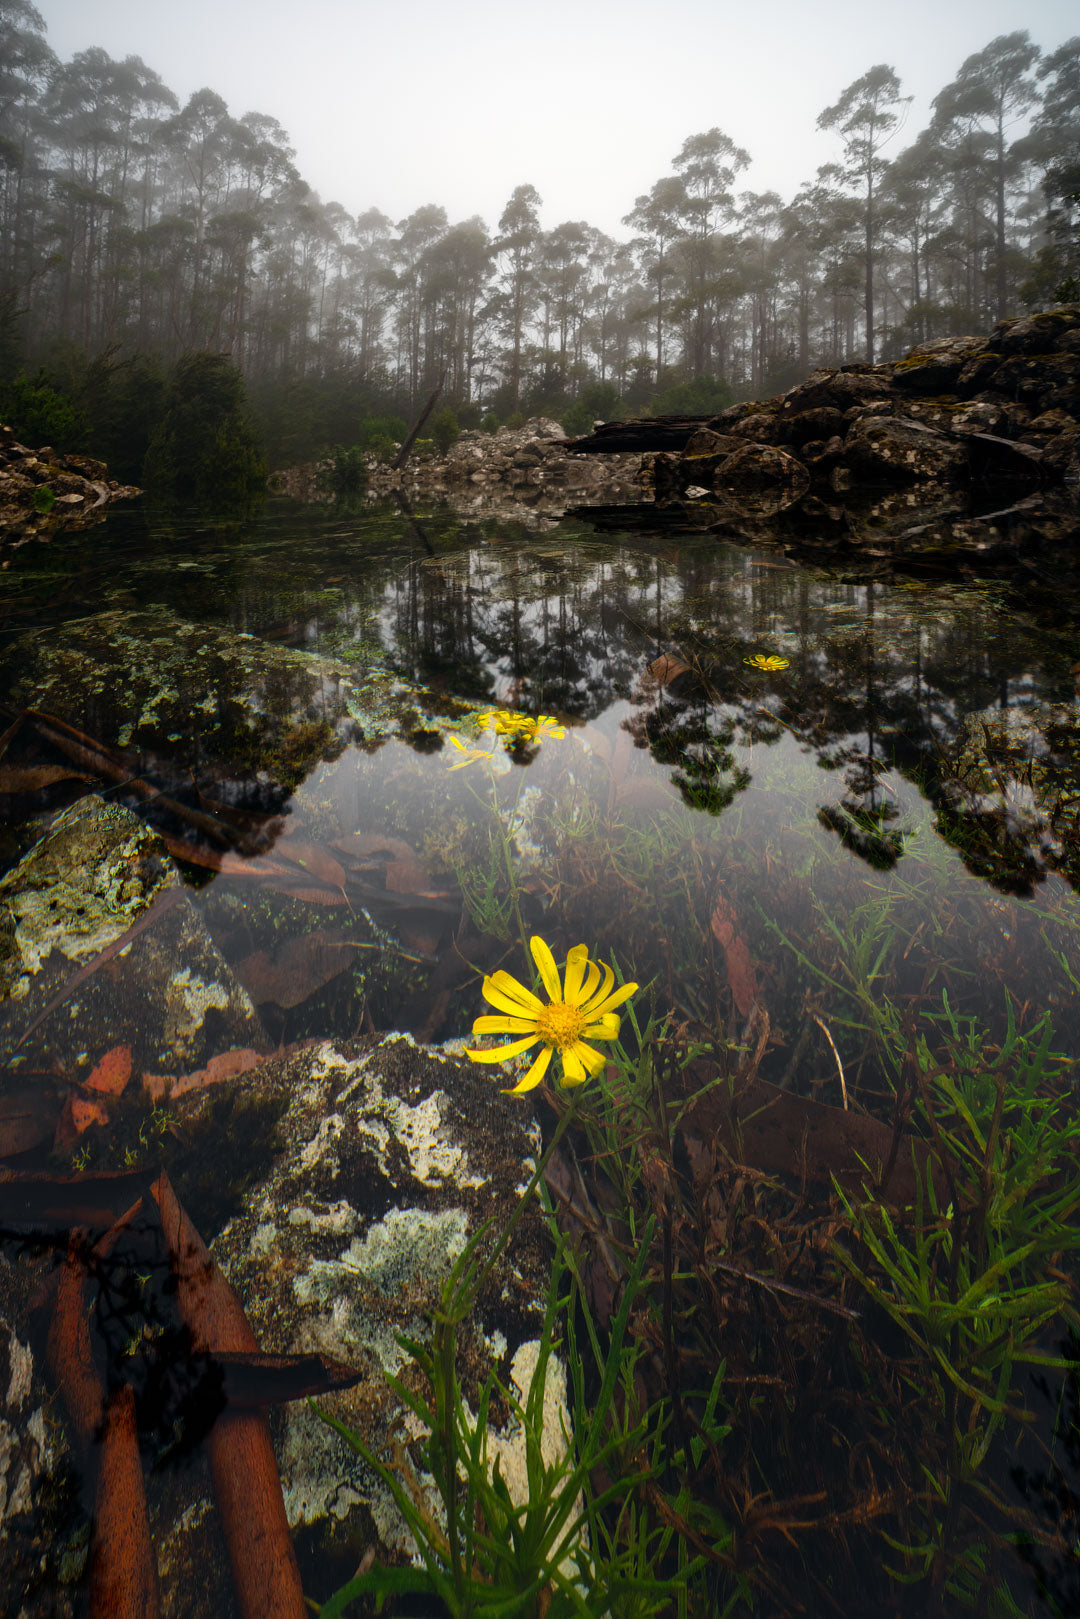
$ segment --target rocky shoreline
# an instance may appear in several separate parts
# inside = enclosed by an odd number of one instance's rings
[[[636,453],[605,455],[602,461],[591,455],[568,453],[564,429],[556,420],[537,416],[518,429],[502,426],[493,433],[465,430],[445,455],[411,459],[400,471],[383,463],[373,454],[365,458],[366,493],[373,499],[396,494],[449,501],[459,508],[492,510],[493,501],[559,516],[571,505],[631,503],[642,499],[641,476],[642,455]],[[305,501],[331,503],[335,497],[330,481],[334,464],[328,460],[273,472],[268,483],[271,493]]]
[[[60,455],[51,445],[35,449],[19,443],[11,426],[0,426],[0,539],[18,542],[32,538],[47,538],[53,532],[86,529],[103,518],[108,507],[117,501],[139,497],[143,491],[109,478],[107,464],[83,455]]]

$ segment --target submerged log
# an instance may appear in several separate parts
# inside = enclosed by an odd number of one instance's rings
[[[268,1424],[261,1411],[238,1409],[219,1417],[207,1440],[213,1485],[243,1619],[309,1619],[291,1539]],[[192,1336],[195,1351],[250,1355],[260,1350],[239,1299],[176,1198],[167,1176],[163,1172],[152,1188],[175,1270],[177,1307]]]

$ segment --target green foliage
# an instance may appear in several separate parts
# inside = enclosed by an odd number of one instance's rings
[[[117,361],[110,350],[87,365],[81,385],[81,405],[89,424],[86,444],[90,454],[106,462],[111,476],[124,483],[139,484],[151,439],[164,416],[167,389],[164,371],[154,356],[138,355]]]
[[[149,445],[144,470],[145,480],[154,497],[168,501],[192,500],[203,506],[221,508],[245,504],[265,490],[267,467],[248,421],[242,375],[225,357],[213,354],[186,355],[177,364],[170,379],[165,414]]]
[[[319,1413],[379,1475],[417,1542],[422,1567],[374,1568],[350,1581],[320,1607],[321,1619],[338,1619],[352,1601],[370,1593],[380,1598],[408,1593],[440,1601],[453,1619],[588,1619],[613,1614],[646,1616],[669,1611],[681,1581],[660,1578],[655,1571],[673,1536],[669,1525],[655,1521],[636,1499],[650,1472],[648,1421],[637,1416],[636,1378],[648,1345],[630,1333],[631,1318],[640,1306],[652,1230],[648,1227],[602,1344],[566,1241],[553,1220],[548,1220],[555,1247],[537,1359],[529,1387],[520,1399],[491,1373],[481,1389],[474,1417],[463,1397],[457,1370],[457,1335],[574,1114],[567,1110],[514,1214],[482,1266],[476,1258],[490,1236],[489,1224],[476,1230],[445,1285],[429,1345],[402,1336],[399,1340],[421,1374],[426,1388],[417,1393],[410,1379],[387,1377],[396,1395],[420,1422],[416,1467],[401,1452],[391,1468],[344,1425],[320,1409]],[[488,1448],[488,1412],[498,1392],[522,1431],[528,1487],[525,1499],[516,1502]],[[545,1406],[558,1322],[567,1321],[571,1431],[554,1444],[546,1429]],[[588,1346],[580,1345],[574,1321],[578,1312],[586,1323]],[[435,1496],[426,1498],[419,1479],[431,1478]]]
[[[1009,1510],[983,1472],[995,1437],[1032,1419],[1025,1405],[1031,1367],[1060,1372],[1075,1370],[1075,1363],[1047,1349],[1078,1326],[1068,1275],[1080,1253],[1080,1185],[1075,1172],[1080,1130],[1047,1017],[1026,1034],[1017,1031],[1010,1006],[1006,1036],[998,1050],[988,1046],[974,1019],[956,1017],[945,994],[942,1013],[927,1022],[938,1036],[933,1049],[925,1033],[907,1050],[910,1083],[926,1149],[914,1208],[895,1217],[867,1187],[859,1197],[836,1190],[852,1229],[835,1247],[840,1262],[909,1341],[909,1356],[899,1365],[912,1412],[922,1406],[943,1442],[938,1466],[923,1465],[929,1489],[903,1540],[890,1536],[889,1544],[906,1559],[900,1579],[923,1578],[947,1566],[947,1585],[965,1605],[979,1606],[987,1597],[986,1538],[977,1531],[988,1505]]]
[[[595,421],[619,419],[627,413],[617,387],[611,383],[600,383],[584,389],[578,400],[559,418],[568,436],[583,436],[591,431]]]
[[[428,433],[440,455],[445,455],[461,434],[461,428],[457,415],[449,405],[445,405],[433,414],[428,424]]]
[[[361,449],[382,455],[385,445],[402,444],[407,436],[408,428],[404,420],[395,416],[369,416],[361,421],[358,428],[356,442]]]
[[[18,438],[33,447],[49,444],[61,451],[73,451],[84,447],[88,426],[86,417],[76,401],[57,390],[50,382],[44,370],[39,370],[32,379],[22,372],[9,384],[0,391],[0,419],[13,428]]]
[[[480,424],[482,431],[489,434],[493,434],[497,431],[499,424],[499,419],[494,412],[490,411],[483,416]]]
[[[368,471],[364,452],[356,444],[347,448],[337,444],[330,453],[332,465],[327,475],[327,483],[336,496],[344,496],[358,493],[367,487]]]
[[[51,511],[55,503],[55,493],[49,484],[43,483],[35,488],[33,498],[33,508],[36,513],[44,515]]]
[[[728,383],[722,379],[703,376],[671,386],[654,396],[651,402],[652,415],[686,415],[697,416],[716,415],[734,402],[734,395]]]

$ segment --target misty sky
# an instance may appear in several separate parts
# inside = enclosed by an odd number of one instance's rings
[[[816,131],[816,117],[846,85],[879,61],[894,66],[913,102],[897,150],[927,122],[931,100],[970,54],[999,34],[1025,27],[1046,51],[1080,31],[1076,0],[906,0],[890,6],[859,0],[542,0],[534,6],[485,0],[34,0],[47,23],[49,44],[63,58],[96,44],[114,56],[139,55],[182,98],[205,85],[223,96],[236,116],[252,109],[277,118],[289,133],[302,177],[322,196],[355,212],[377,206],[395,222],[427,202],[443,204],[453,222],[477,213],[493,229],[513,187],[528,181],[542,194],[544,227],[578,217],[623,238],[622,216],[669,166],[685,137],[718,125],[754,158],[738,189],[778,190],[786,199],[839,151],[834,137]]]

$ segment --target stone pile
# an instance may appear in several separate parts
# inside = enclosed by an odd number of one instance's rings
[[[519,429],[503,427],[491,434],[478,430],[464,431],[445,456],[413,456],[400,471],[381,463],[374,454],[367,458],[368,494],[378,497],[397,491],[422,498],[447,498],[457,506],[491,508],[493,501],[543,511],[596,502],[613,503],[635,502],[642,497],[638,480],[642,458],[637,454],[605,456],[602,461],[590,455],[568,453],[563,427],[551,418],[532,418]],[[333,498],[328,481],[333,464],[326,462],[276,472],[270,479],[271,492],[300,499],[328,501]]]
[[[108,506],[117,501],[137,497],[142,491],[109,478],[105,463],[80,455],[60,455],[51,445],[34,450],[18,442],[12,427],[0,425],[0,541],[48,534],[59,529],[83,529],[100,520]]]
[[[650,458],[649,469],[658,502],[711,497],[759,506],[761,516],[773,514],[812,494],[831,501],[865,489],[933,485],[943,489],[1007,487],[1027,491],[1080,482],[1080,304],[1001,323],[989,335],[946,338],[918,345],[902,360],[877,365],[857,364],[819,371],[784,395],[735,405],[689,435],[682,452],[661,452]],[[602,452],[604,434],[577,443]]]

